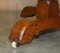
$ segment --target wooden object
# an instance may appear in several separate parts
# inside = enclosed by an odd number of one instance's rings
[[[41,0],[42,1],[38,0],[39,1],[37,5],[37,6],[36,10],[37,8],[36,13],[38,17],[55,17],[59,16],[59,8],[58,1],[52,0],[43,0],[45,1]]]
[[[36,9],[36,7],[30,6],[28,6],[24,8],[21,13],[20,16],[26,18],[27,17],[31,17],[36,15],[36,11],[35,13]]]
[[[46,0],[44,0],[39,3],[38,1],[36,12],[37,18],[35,19],[26,19],[28,18],[20,20],[19,20],[13,27],[10,34],[9,39],[12,43],[12,47],[16,48],[16,45],[20,44],[21,45],[31,42],[33,38],[39,36],[37,34],[41,31],[46,30],[52,28],[60,27],[60,18],[58,10],[59,12],[59,8],[56,7],[58,7],[57,3],[58,4],[56,0],[51,1],[53,0],[48,1],[51,3],[48,4]],[[54,10],[53,11],[53,9],[54,9]]]

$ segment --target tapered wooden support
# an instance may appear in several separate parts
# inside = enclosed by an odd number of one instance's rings
[[[10,34],[9,39],[12,43],[12,46],[16,48],[16,44],[18,44],[18,43],[22,45],[23,44],[25,44],[31,42],[33,38],[39,36],[37,34],[41,31],[46,30],[51,28],[55,28],[60,27],[60,21],[59,10],[57,1],[55,0],[48,1],[49,3],[50,1],[49,5],[47,2],[47,0],[42,0],[44,1],[40,0],[42,1],[37,0],[39,1],[37,5],[36,14],[36,18],[34,19],[28,19],[28,18],[20,20],[14,25],[12,29]]]
[[[36,19],[38,20],[28,20],[30,19],[26,20],[22,20],[22,23],[21,21],[16,23],[12,30],[10,35],[9,38],[11,41],[15,41],[21,44],[23,44],[27,43],[31,41],[33,37],[37,36],[37,35],[34,34],[41,32],[39,31],[47,30],[47,29],[60,27],[60,17],[53,17],[48,19],[44,18],[40,18],[40,20]],[[34,36],[34,35],[35,35],[36,36]]]

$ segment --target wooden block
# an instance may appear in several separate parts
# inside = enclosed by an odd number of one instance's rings
[[[20,16],[25,18],[26,17],[31,17],[36,15],[35,10],[36,12],[36,7],[30,6],[28,6],[24,8],[21,13]]]

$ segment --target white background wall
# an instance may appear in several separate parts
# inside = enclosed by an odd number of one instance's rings
[[[0,10],[9,10],[7,9],[12,10],[20,9],[20,10],[24,8],[26,6],[27,6],[31,5],[32,7],[32,5],[35,6],[37,2],[37,0],[0,0]]]
[[[0,0],[0,10],[15,10],[19,9],[20,10],[24,8],[26,6],[30,6],[28,5],[33,6],[35,6],[36,5],[38,0]],[[60,4],[60,0],[58,0],[59,2],[59,6]]]

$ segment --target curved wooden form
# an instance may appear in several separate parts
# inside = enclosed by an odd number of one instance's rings
[[[46,29],[53,28],[60,27],[60,17],[53,17],[48,19],[44,18],[40,18],[39,22],[38,20],[32,20],[34,21],[27,19],[29,20],[24,20],[17,22],[13,28],[9,37],[10,40],[12,41],[16,41],[16,42],[21,44],[25,44],[31,41],[33,37],[34,37],[38,36],[35,34],[38,33],[43,30],[48,30]]]
[[[36,7],[32,6],[28,6],[24,8],[21,13],[20,16],[26,18],[27,17],[31,17],[36,15]]]
[[[28,19],[30,20],[26,19],[22,19],[24,20],[19,20],[13,27],[12,29],[9,37],[10,41],[16,41],[16,38],[18,38],[18,36],[21,31],[24,27],[25,26],[29,26],[30,22],[31,22],[36,19]]]
[[[22,45],[23,44],[24,44],[28,43],[32,41],[33,37],[37,37],[39,35],[35,35],[37,34],[41,31],[46,30],[52,28],[60,27],[60,20],[59,11],[58,4],[56,0],[53,0],[47,1],[50,2],[49,5],[46,0],[44,0],[42,1],[41,2],[37,4],[36,14],[36,16],[37,14],[36,19],[26,19],[28,18],[20,20],[13,26],[13,27],[10,34],[9,39],[12,43],[13,41],[12,45],[15,49],[16,48],[16,44],[18,44],[18,43]],[[15,45],[15,46],[14,47],[14,45]]]

